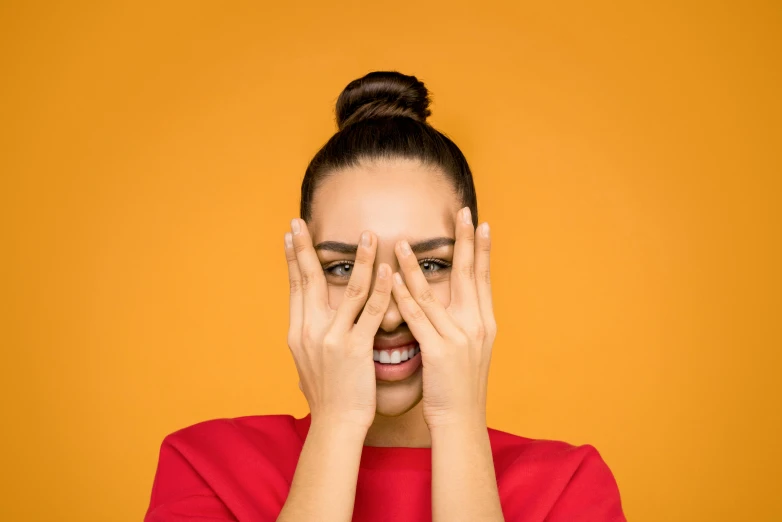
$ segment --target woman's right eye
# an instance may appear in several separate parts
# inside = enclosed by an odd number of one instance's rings
[[[349,279],[350,277],[353,266],[353,262],[343,261],[324,268],[325,275],[330,275],[334,277],[339,278]]]

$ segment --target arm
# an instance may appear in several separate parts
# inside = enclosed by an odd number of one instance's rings
[[[486,425],[476,421],[445,427],[438,427],[432,430],[432,505],[434,522],[482,521],[489,522],[499,522],[504,521],[498,490],[488,433]]]
[[[348,522],[352,519],[359,467],[365,436],[375,417],[376,405],[376,386],[372,347],[374,338],[390,301],[390,267],[383,262],[379,266],[374,289],[368,300],[377,243],[376,237],[368,230],[362,233],[356,255],[356,260],[345,295],[336,310],[332,309],[328,297],[328,287],[323,268],[314,249],[306,222],[296,218],[292,222],[292,233],[285,234],[285,248],[290,280],[290,325],[288,341],[300,379],[300,387],[310,407],[312,422],[297,465],[289,494],[277,520],[281,522]]]
[[[366,430],[346,424],[337,425],[313,424],[310,428],[297,465],[290,492],[276,522],[305,522],[309,521],[338,522],[349,522],[352,517],[360,459]]]
[[[471,521],[499,522],[503,519],[485,416],[487,384],[491,352],[497,329],[493,314],[489,272],[490,241],[488,223],[481,224],[476,235],[469,207],[465,207],[454,216],[455,240],[450,288],[451,298],[447,308],[436,298],[407,241],[397,242],[396,253],[404,278],[394,273],[393,293],[401,314],[420,344],[423,369],[423,413],[432,438],[432,507],[434,522]]]

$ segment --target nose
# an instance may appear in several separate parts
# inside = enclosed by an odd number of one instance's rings
[[[396,330],[403,321],[402,317],[396,302],[393,296],[391,296],[388,308],[383,316],[380,327],[384,332],[390,333]]]
[[[402,317],[397,304],[392,294],[387,309],[384,314],[379,328],[388,333],[395,331],[404,321]],[[371,297],[374,290],[374,284],[377,270],[375,270],[373,274],[373,281],[369,290],[369,296]],[[392,265],[391,267],[392,273],[395,269]]]

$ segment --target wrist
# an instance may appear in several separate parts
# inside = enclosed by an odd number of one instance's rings
[[[428,428],[432,436],[456,432],[479,432],[486,431],[487,427],[487,423],[485,413],[479,412],[466,412],[461,414],[443,415],[427,421]]]
[[[334,419],[317,417],[312,419],[307,437],[311,435],[321,438],[335,439],[346,442],[360,442],[362,446],[368,431],[368,426],[357,423],[341,421]]]

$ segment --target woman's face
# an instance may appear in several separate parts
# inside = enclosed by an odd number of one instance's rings
[[[311,220],[308,224],[328,285],[328,297],[331,308],[337,309],[342,301],[356,255],[317,247],[324,242],[335,242],[356,245],[362,232],[369,229],[376,235],[378,243],[373,273],[373,282],[380,263],[389,263],[393,272],[400,269],[393,249],[397,241],[405,239],[412,245],[431,239],[454,238],[454,217],[462,205],[454,192],[452,184],[435,168],[425,166],[415,160],[396,159],[363,162],[358,166],[332,173],[321,183],[314,196]],[[377,413],[396,417],[412,409],[422,399],[422,369],[420,365],[413,373],[401,380],[387,381],[377,376]],[[450,267],[453,257],[453,242],[441,241],[440,245],[425,251],[417,251],[416,255],[432,290],[445,307],[450,303]],[[375,338],[375,347],[414,339],[392,297]]]

